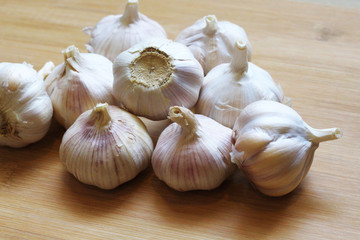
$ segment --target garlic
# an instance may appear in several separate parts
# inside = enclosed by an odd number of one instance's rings
[[[126,50],[137,43],[152,37],[158,37],[167,38],[166,32],[161,26],[161,25],[138,12],[138,0],[128,0],[125,10],[123,15],[110,15],[105,17],[94,27],[87,27],[82,30],[92,38],[86,46],[87,50],[92,53],[97,53],[109,58],[112,62],[122,51]]]
[[[149,165],[151,156],[153,149],[153,143],[142,122],[135,116],[117,107],[106,104],[99,103],[91,110],[84,112],[64,134],[60,148],[60,158],[67,170],[83,183],[93,185],[103,189],[112,189],[132,179]]]
[[[235,124],[234,129],[234,143],[232,161],[240,167],[248,178],[260,192],[270,196],[281,196],[289,193],[295,189],[306,175],[312,163],[315,151],[321,142],[340,138],[342,134],[340,129],[336,128],[324,129],[315,129],[306,124],[296,111],[286,105],[276,102],[263,100],[250,104],[242,111]]]
[[[145,117],[151,120],[162,120],[167,118],[169,106],[180,105],[189,108],[193,107],[198,99],[199,93],[203,80],[203,71],[199,63],[185,45],[165,39],[154,38],[147,41],[142,42],[121,53],[115,60],[113,68],[114,72],[114,86],[113,91],[115,97],[119,103],[124,105],[126,109],[136,115]]]
[[[161,133],[167,126],[171,124],[172,121],[169,119],[167,119],[156,121],[151,120],[143,117],[139,117],[142,122],[143,122],[147,129],[151,138],[152,138],[154,145],[156,145],[158,139]]]
[[[6,146],[19,148],[38,141],[44,137],[50,127],[53,111],[50,99],[46,92],[42,76],[36,72],[30,64],[24,63],[23,64],[2,62],[0,65],[0,146]]]
[[[285,97],[279,85],[276,85],[272,78],[266,71],[252,63],[247,61],[247,48],[245,42],[237,41],[235,45],[236,47],[234,51],[232,61],[228,63],[221,64],[211,70],[205,77],[203,85],[200,93],[199,100],[195,108],[196,113],[202,114],[211,118],[228,127],[232,128],[237,117],[245,106],[258,100],[271,100],[291,104],[290,99]]]
[[[232,130],[203,115],[195,115],[189,110],[182,107],[175,106],[170,108],[169,115],[170,119],[174,122],[163,131],[160,136],[152,156],[151,163],[156,176],[172,188],[179,191],[200,190],[210,190],[217,187],[235,170],[235,166],[230,162],[230,155],[232,144],[231,140]]]
[[[100,55],[88,53],[80,53],[78,49],[72,45],[63,50],[65,62],[55,67],[53,71],[46,77],[45,81],[46,89],[52,101],[54,109],[54,116],[57,121],[67,129],[76,120],[79,115],[85,111],[93,108],[98,102],[106,102],[110,104],[114,104],[114,99],[112,95],[113,76],[112,69],[112,62]]]
[[[211,69],[220,64],[230,62],[232,58],[232,53],[234,50],[234,45],[236,41],[241,40],[247,45],[247,54],[250,61],[251,54],[251,45],[243,28],[233,23],[226,21],[217,21],[216,15],[208,15],[197,21],[191,26],[183,30],[177,37],[175,41],[185,44],[191,50],[195,57],[200,63],[204,69],[204,73],[207,74]]]

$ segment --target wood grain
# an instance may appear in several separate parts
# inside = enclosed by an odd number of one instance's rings
[[[153,0],[143,1],[139,2],[141,11],[164,26],[170,38],[174,39],[181,30],[206,14],[216,14],[219,20],[229,20],[244,27],[254,48],[253,62],[269,71],[275,80],[281,84],[286,95],[293,99],[293,106],[303,117],[308,124],[316,128],[340,127],[345,135],[340,140],[322,143],[316,153],[313,165],[308,175],[294,192],[282,198],[267,198],[254,190],[239,171],[217,189],[209,192],[199,191],[180,193],[170,189],[156,178],[150,168],[133,180],[111,191],[104,191],[80,183],[65,171],[59,160],[58,150],[64,130],[54,121],[45,139],[22,149],[0,148],[0,239],[360,239],[360,179],[359,175],[360,93],[360,10],[336,6],[306,3],[284,0],[265,1],[255,0],[224,0],[220,1],[200,0],[169,1]],[[58,64],[62,62],[61,50],[74,43],[84,52],[88,37],[81,32],[82,27],[96,24],[105,15],[122,13],[126,1],[97,1],[93,0],[59,1],[48,1],[2,0],[0,4],[0,60],[8,62],[29,62],[38,70],[46,61],[51,60]]]

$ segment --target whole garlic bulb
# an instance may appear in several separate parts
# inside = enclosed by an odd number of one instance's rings
[[[234,145],[232,161],[240,167],[248,178],[260,192],[270,196],[281,196],[289,193],[297,187],[308,172],[312,163],[315,151],[321,142],[340,138],[342,134],[339,128],[321,129],[315,129],[306,124],[296,111],[285,105],[277,102],[264,100],[255,102],[247,106],[241,113],[234,126]]]
[[[151,163],[156,176],[172,188],[179,191],[200,190],[210,190],[217,187],[235,170],[235,166],[230,162],[230,155],[232,144],[231,140],[232,130],[203,115],[195,115],[189,110],[182,107],[175,106],[170,108],[169,115],[170,119],[174,122],[161,133],[152,156]]]
[[[24,63],[23,64],[2,62],[0,65],[0,146],[6,146],[19,148],[38,141],[44,137],[50,127],[53,111],[51,101],[46,92],[42,76],[36,72],[30,64]]]
[[[92,38],[86,46],[87,50],[91,53],[97,53],[102,55],[113,61],[122,51],[126,50],[137,43],[153,37],[158,37],[167,38],[166,32],[161,26],[160,24],[144,15],[138,12],[138,0],[128,0],[125,10],[123,15],[110,15],[105,17],[94,27],[87,27],[82,30]]]
[[[167,39],[154,38],[147,41],[142,42],[121,53],[115,60],[113,68],[114,74],[114,97],[127,109],[131,112],[136,115],[145,117],[151,120],[161,120],[166,119],[168,112],[170,106],[179,105],[189,108],[193,107],[197,101],[203,80],[203,70],[188,48],[184,45]]]
[[[217,21],[216,15],[208,15],[197,21],[191,26],[183,30],[177,37],[175,41],[185,44],[191,50],[195,57],[200,63],[204,69],[204,73],[207,74],[211,69],[220,64],[230,62],[232,58],[232,54],[234,50],[234,45],[236,41],[241,40],[247,45],[247,53],[249,60],[251,57],[251,45],[243,28],[233,23],[226,21]]]
[[[106,104],[99,103],[91,110],[84,112],[64,134],[60,148],[60,158],[67,170],[83,183],[93,185],[103,189],[112,189],[132,179],[149,165],[151,156],[153,149],[153,143],[142,122],[135,116],[117,107]]]
[[[285,97],[279,85],[275,84],[269,73],[247,60],[247,48],[245,42],[237,41],[235,45],[232,61],[228,63],[221,64],[214,68],[205,76],[204,83],[201,89],[199,100],[196,106],[196,113],[202,114],[211,118],[228,127],[232,128],[237,117],[245,106],[253,102],[260,100],[271,100],[291,104],[290,99]]]
[[[65,62],[55,67],[55,69],[49,74],[45,80],[46,89],[51,99],[54,109],[54,116],[57,121],[66,128],[72,125],[79,115],[85,111],[93,108],[98,102],[106,102],[110,104],[114,104],[114,99],[112,93],[113,78],[112,69],[112,62],[100,55],[89,53],[80,53],[78,49],[72,45],[63,50]]]

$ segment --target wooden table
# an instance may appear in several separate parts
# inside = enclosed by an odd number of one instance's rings
[[[293,106],[311,126],[319,128],[340,127],[345,135],[340,140],[322,143],[316,152],[312,168],[302,183],[292,194],[279,198],[266,197],[253,190],[242,174],[238,171],[216,190],[208,192],[200,191],[182,193],[171,190],[156,178],[150,168],[130,182],[110,191],[105,191],[82,184],[66,172],[59,160],[58,150],[64,130],[54,121],[47,136],[39,142],[22,149],[0,148],[0,239],[360,239],[360,179],[359,175],[360,123],[360,9],[345,7],[285,0],[262,1],[258,0],[223,0],[219,1],[201,0],[166,0],[140,0],[140,11],[162,24],[172,40],[184,28],[205,15],[216,14],[219,20],[229,20],[244,27],[254,48],[253,62],[269,71],[275,80],[281,84],[285,94],[293,99]],[[122,13],[125,4],[124,0],[103,1],[87,0],[82,1],[2,0],[0,4],[0,60],[8,62],[29,62],[38,70],[49,59],[59,64],[64,60],[60,51],[73,43],[85,52],[84,45],[89,38],[80,31],[84,26],[94,25],[105,15]]]

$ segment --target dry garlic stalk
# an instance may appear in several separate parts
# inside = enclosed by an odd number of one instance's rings
[[[196,113],[205,115],[228,127],[232,128],[237,117],[243,108],[249,104],[258,100],[271,100],[291,104],[290,99],[285,97],[279,85],[277,85],[266,71],[252,63],[248,61],[247,48],[245,43],[241,41],[237,41],[235,45],[232,61],[228,63],[221,64],[214,68],[205,76],[204,83],[201,89],[199,100],[196,106]]]
[[[60,158],[68,171],[72,174],[80,181],[84,183],[96,186],[103,189],[112,189],[132,179],[149,165],[151,156],[153,149],[153,143],[142,122],[135,116],[115,106],[109,106],[106,104],[98,104],[91,110],[84,112],[68,130],[64,134],[60,148]]]
[[[339,128],[321,129],[315,129],[306,124],[296,111],[286,105],[276,102],[263,100],[248,105],[241,113],[234,126],[234,145],[232,161],[240,167],[248,178],[260,192],[270,196],[281,196],[291,192],[297,187],[308,172],[312,163],[315,151],[321,142],[340,138],[342,134]]]
[[[195,115],[189,110],[185,108],[175,106],[170,108],[169,117],[174,123],[169,126],[161,133],[151,159],[153,169],[157,177],[172,188],[179,191],[200,190],[210,190],[219,186],[234,170],[234,165],[230,162],[231,142],[232,131],[211,119],[202,115]]]
[[[89,53],[80,53],[78,49],[74,46],[68,46],[63,52],[65,62],[57,66],[45,79],[46,89],[53,103],[55,119],[67,129],[76,120],[79,115],[85,111],[93,108],[98,102],[107,102],[112,105],[114,101],[112,94],[113,77],[112,68],[112,62],[100,55]]]
[[[195,57],[200,63],[204,69],[204,73],[207,74],[211,69],[220,64],[230,62],[232,58],[232,54],[234,50],[234,45],[236,41],[241,40],[247,45],[247,53],[249,60],[251,56],[251,45],[245,32],[244,29],[237,25],[227,21],[218,21],[215,15],[208,15],[197,21],[191,26],[185,29],[177,36],[176,41],[185,44],[191,50]]]
[[[0,64],[0,146],[18,147],[22,147],[42,139],[49,129],[53,113],[53,110],[50,99],[46,92],[43,80],[45,70],[41,70],[41,74],[37,73],[30,64],[8,63],[4,62]],[[49,67],[49,64],[44,65]]]
[[[158,37],[167,38],[165,30],[156,22],[150,19],[138,11],[138,0],[128,0],[125,10],[123,15],[109,15],[104,18],[94,27],[87,27],[82,30],[91,37],[90,42],[86,46],[87,50],[92,53],[98,53],[108,58],[112,61],[116,58],[118,54],[139,42],[154,37]]]
[[[142,42],[121,53],[114,62],[114,86],[113,90],[115,98],[127,109],[136,115],[145,117],[152,120],[162,120],[167,118],[169,106],[179,105],[190,108],[194,106],[198,99],[199,93],[203,80],[203,71],[199,63],[185,45],[165,39],[154,38],[150,40]]]

